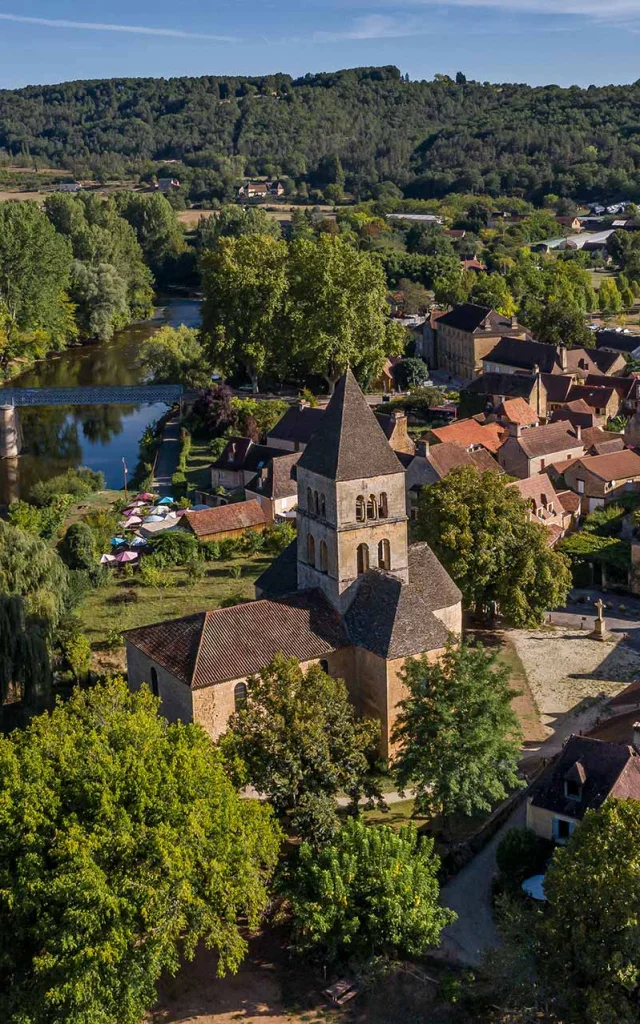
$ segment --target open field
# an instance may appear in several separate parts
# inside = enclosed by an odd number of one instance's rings
[[[51,191],[44,192],[32,191],[0,191],[0,202],[13,201],[30,201],[43,202],[51,193]]]

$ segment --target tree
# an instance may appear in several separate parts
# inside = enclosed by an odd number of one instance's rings
[[[394,773],[400,790],[412,786],[416,792],[416,809],[429,815],[441,813],[445,817],[458,812],[469,816],[479,811],[486,811],[520,785],[517,768],[521,735],[517,718],[511,707],[514,692],[509,689],[509,668],[498,663],[498,653],[485,651],[483,647],[457,646],[450,640],[442,660],[431,664],[426,657],[408,661],[402,674],[409,695],[400,703],[392,740],[400,745],[394,763]]]
[[[601,284],[598,293],[598,306],[602,312],[615,313],[620,311],[623,307],[622,299],[614,278],[605,278]]]
[[[470,301],[494,309],[505,316],[513,316],[516,311],[516,305],[505,280],[500,274],[477,274],[470,295]]]
[[[35,202],[0,203],[0,374],[5,373],[8,363],[17,356],[42,357],[49,350],[62,351],[76,333],[67,291],[70,282],[71,250],[67,241],[58,234]]]
[[[325,379],[332,394],[336,382],[349,366],[362,380],[373,379],[380,371],[387,356],[401,354],[406,344],[406,335],[403,326],[388,320],[387,291],[385,277],[380,265],[366,253],[357,251],[340,237],[323,235],[315,241],[299,239],[290,245],[289,269],[288,320],[293,349],[309,372],[321,374]]]
[[[638,908],[640,904],[640,866],[636,839],[640,826],[640,801],[608,799],[598,811],[589,811],[565,848],[557,849],[545,878],[545,888],[549,909],[540,929],[542,952],[541,972],[549,979],[552,989],[559,994],[567,1015],[562,1019],[589,1024],[611,1021],[629,1024],[638,1020],[638,995],[640,991],[640,929],[638,923]]]
[[[46,704],[51,688],[51,673],[49,652],[45,630],[41,623],[28,620],[25,614],[25,602],[23,597],[0,595],[0,729],[8,725],[14,726],[18,724],[14,714],[14,701],[22,701],[23,708],[32,713],[41,710]]]
[[[522,319],[526,326],[530,328],[538,340],[547,343],[557,345],[565,345],[569,348],[580,347],[594,347],[594,340],[591,333],[586,326],[584,313],[577,309],[568,308],[563,302],[552,302],[548,304],[541,304],[537,307],[525,313]]]
[[[130,312],[127,297],[127,284],[112,265],[104,263],[94,266],[75,260],[72,268],[71,297],[79,308],[78,325],[83,336],[103,341],[107,341],[111,339],[115,330],[124,327],[129,321]]]
[[[426,289],[420,284],[405,278],[398,280],[397,290],[402,293],[402,307],[405,315],[414,315],[426,311],[430,305],[430,296]]]
[[[48,630],[54,629],[68,605],[70,597],[68,572],[57,552],[41,539],[15,528],[0,520],[0,594],[24,598],[24,610],[27,620],[40,623]]]
[[[132,695],[122,680],[113,680],[88,691],[75,691],[70,700],[0,743],[0,1015],[7,1024],[56,1020],[137,1024],[155,1000],[155,984],[162,971],[176,972],[182,956],[191,958],[200,939],[218,954],[218,975],[236,970],[247,947],[236,921],[241,914],[254,929],[267,902],[267,885],[277,859],[279,835],[267,807],[239,798],[228,779],[220,753],[197,725],[168,724],[158,713],[159,702],[146,687]]]
[[[287,244],[266,235],[221,238],[215,250],[204,252],[201,261],[202,281],[205,298],[202,309],[202,327],[207,352],[212,363],[233,374],[242,368],[247,372],[256,393],[260,376],[277,364],[279,355],[276,343],[283,333],[283,312],[287,286],[286,266]]]
[[[543,843],[532,829],[523,827],[509,829],[503,836],[496,850],[496,863],[501,874],[518,883],[540,870],[544,865],[541,854]]]
[[[487,613],[496,603],[504,619],[518,627],[541,625],[546,609],[562,605],[572,584],[567,559],[549,547],[545,527],[530,521],[528,507],[515,488],[509,486],[507,479],[495,472],[478,473],[472,466],[455,469],[441,481],[421,491],[416,529],[418,536],[427,541],[461,590],[465,605],[481,614]]]
[[[180,254],[185,248],[184,237],[175,211],[160,192],[149,196],[139,193],[123,192],[116,195],[117,209],[133,228],[146,260],[155,276],[162,276],[164,263],[173,256]]]
[[[96,564],[96,552],[93,532],[87,524],[81,521],[70,525],[58,546],[59,555],[70,569],[88,569]]]
[[[182,325],[176,328],[165,326],[144,342],[140,349],[140,362],[151,372],[153,381],[158,384],[179,383],[191,388],[205,387],[211,379],[211,368],[205,353],[197,330]]]
[[[312,666],[305,675],[296,660],[278,656],[247,683],[246,707],[231,716],[226,744],[238,754],[246,764],[249,778],[258,791],[265,794],[279,813],[293,812],[294,821],[308,837],[319,840],[331,835],[337,827],[335,796],[340,789],[348,794],[355,810],[362,792],[380,799],[379,790],[372,779],[367,778],[374,759],[379,732],[379,723],[356,717],[343,680],[327,675],[319,666]]]
[[[397,388],[401,390],[411,390],[422,387],[429,376],[427,364],[421,358],[408,358],[402,360],[392,368],[392,375]]]
[[[453,911],[439,906],[438,859],[433,852],[433,839],[419,837],[414,827],[405,827],[397,832],[386,826],[372,828],[357,820],[348,820],[331,844],[318,850],[306,843],[301,846],[298,861],[288,872],[285,885],[293,920],[293,941],[298,952],[317,954],[334,962],[350,958],[367,959],[377,955],[421,956],[430,946],[438,945],[441,929],[457,918]]]
[[[218,214],[213,214],[207,217],[203,216],[199,220],[195,237],[196,248],[200,250],[216,248],[219,239],[223,237],[240,237],[250,235],[270,235],[275,238],[281,238],[281,230],[279,222],[258,207],[249,207],[245,209],[237,205],[224,205]]]

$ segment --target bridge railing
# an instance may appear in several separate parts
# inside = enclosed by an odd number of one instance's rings
[[[26,407],[31,406],[66,405],[149,404],[160,403],[173,404],[181,399],[184,389],[182,385],[138,385],[104,386],[90,386],[38,388],[0,388],[0,406]]]

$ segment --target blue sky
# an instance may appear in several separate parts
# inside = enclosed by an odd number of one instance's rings
[[[164,76],[215,74],[260,74],[281,71],[294,75],[361,65],[396,64],[413,78],[432,78],[436,72],[453,74],[458,70],[477,80],[588,85],[629,82],[640,78],[640,0],[463,0],[439,3],[428,0],[184,0],[117,0],[99,4],[67,0],[0,0],[0,87],[118,76]]]

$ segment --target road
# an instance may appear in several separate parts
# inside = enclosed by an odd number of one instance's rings
[[[171,495],[173,474],[177,471],[180,454],[180,423],[176,420],[170,420],[165,426],[163,433],[162,442],[158,453],[154,477],[154,491],[162,496]]]

